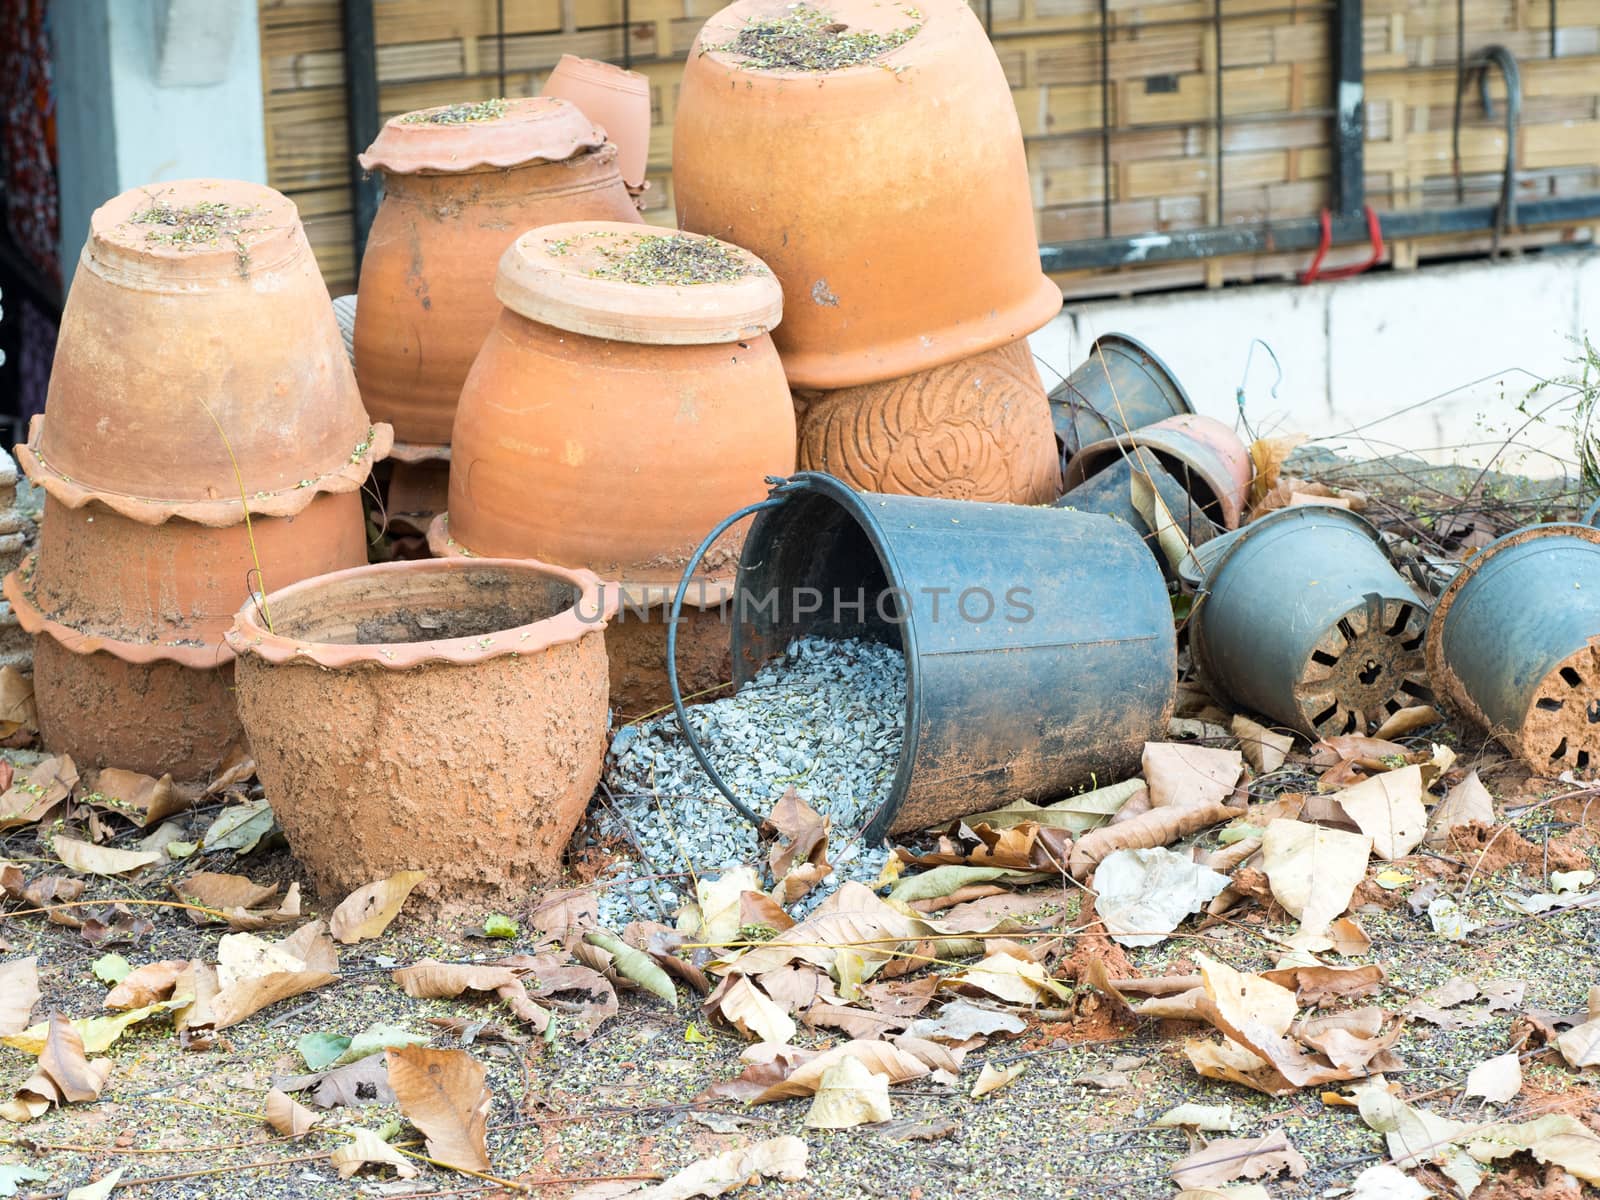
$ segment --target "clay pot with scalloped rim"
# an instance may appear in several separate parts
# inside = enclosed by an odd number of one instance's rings
[[[300,582],[271,594],[272,631],[252,604],[241,610],[227,638],[235,652],[239,712],[250,738],[264,790],[294,852],[323,896],[340,895],[402,869],[425,871],[420,893],[455,905],[506,901],[558,875],[563,851],[597,783],[607,738],[607,668],[603,632],[610,613],[594,574],[520,561],[452,559],[372,565]]]
[[[1020,504],[1044,504],[1055,500],[1061,493],[1061,468],[1049,404],[1026,341],[1019,341],[965,360],[896,379],[809,396],[801,406],[798,458],[800,469],[829,473],[862,491]]]
[[[473,105],[428,109],[391,118],[359,161],[364,169],[382,172],[385,188],[362,261],[354,335],[355,369],[364,399],[379,419],[392,422],[400,442],[416,446],[448,444],[458,396],[471,364],[501,310],[493,288],[500,255],[520,232],[539,226],[581,218],[635,223],[640,219],[618,172],[617,152],[588,116],[564,99],[541,97]],[[453,113],[482,110],[492,114],[481,119],[439,120]]]
[[[816,38],[876,37],[882,50],[836,70],[766,64],[733,48],[741,35],[758,33],[762,21],[804,21],[786,0],[741,0],[708,19],[688,55],[675,113],[672,184],[681,227],[746,247],[765,261],[784,285],[784,322],[774,335],[793,388],[826,391],[899,378],[1012,343],[1048,322],[1061,309],[1061,291],[1041,273],[1023,138],[1004,70],[971,8],[962,0],[917,0],[916,5],[867,0],[827,0],[816,5]]]
[[[582,567],[626,584],[674,583],[701,538],[729,512],[766,496],[765,477],[793,471],[795,441],[793,406],[781,363],[767,331],[779,321],[782,291],[756,256],[712,239],[654,232],[629,224],[583,222],[529,230],[506,250],[495,285],[505,308],[480,351],[462,391],[454,426],[447,536],[475,555],[525,558]],[[706,555],[704,579],[731,579],[742,534],[734,531]],[[681,282],[689,258],[701,270],[725,276],[707,282]],[[662,261],[646,271],[642,259],[658,255]]]
[[[187,180],[129,190],[97,208],[66,304],[47,397],[48,421],[34,423],[28,444],[18,447],[18,461],[48,494],[76,509],[94,498],[134,520],[179,519],[226,526],[242,519],[242,490],[254,515],[297,513],[323,492],[354,492],[389,446],[390,430],[367,419],[328,296],[292,201],[269,188],[239,181]]]

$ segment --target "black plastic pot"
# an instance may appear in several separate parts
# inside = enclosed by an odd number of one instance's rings
[[[928,826],[1016,799],[1057,797],[1088,781],[1109,782],[1137,769],[1144,741],[1164,736],[1175,698],[1176,650],[1168,593],[1159,570],[1133,530],[1103,515],[1059,509],[859,493],[829,475],[802,473],[778,485],[746,537],[738,576],[733,646],[735,683],[743,684],[798,636],[865,637],[894,645],[904,652],[908,677],[907,710],[900,760],[890,794],[864,831],[869,839]]]
[[[1064,463],[1085,446],[1115,437],[1165,418],[1195,411],[1185,391],[1167,366],[1141,342],[1124,334],[1110,333],[1096,338],[1085,361],[1049,393],[1052,416]]]
[[[1055,507],[1110,516],[1127,525],[1143,538],[1169,578],[1174,576],[1158,543],[1158,531],[1151,529],[1134,504],[1132,488],[1134,464],[1131,458],[1120,456],[1053,503]],[[1176,524],[1192,545],[1200,545],[1216,537],[1221,531],[1205,514],[1180,482],[1158,462],[1153,454],[1144,457],[1143,469]]]
[[[1436,604],[1428,635],[1427,658],[1437,694],[1454,715],[1495,736],[1539,775],[1554,776],[1568,770],[1587,775],[1600,770],[1600,531],[1587,525],[1555,523],[1519,529],[1494,541],[1467,561]]]
[[[1398,709],[1431,702],[1422,650],[1428,610],[1391,564],[1377,530],[1362,517],[1335,506],[1303,505],[1278,510],[1195,549],[1200,575],[1189,627],[1192,658],[1208,689],[1225,703],[1253,710],[1312,737],[1372,732]]]

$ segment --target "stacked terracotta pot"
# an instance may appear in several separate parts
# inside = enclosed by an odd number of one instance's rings
[[[708,20],[689,55],[677,108],[673,165],[680,225],[748,248],[769,264],[784,286],[785,320],[774,336],[799,404],[799,464],[869,490],[1024,503],[1050,502],[1060,493],[1060,473],[1048,403],[1024,337],[1058,313],[1062,294],[1040,271],[1023,140],[1003,69],[971,9],[961,0],[884,4],[871,0],[819,0],[814,6],[778,0],[741,0]]]
[[[448,105],[405,114],[389,120],[359,161],[364,169],[382,173],[385,190],[362,260],[354,334],[355,367],[363,398],[376,418],[393,423],[397,440],[388,497],[390,514],[425,524],[444,507],[452,425],[458,396],[474,357],[500,312],[493,281],[500,256],[519,233],[539,225],[575,219],[639,220],[618,167],[618,150],[589,116],[567,100],[544,97]]]
[[[504,308],[467,377],[455,418],[448,512],[429,533],[435,554],[516,557],[589,570],[621,587],[621,608],[606,634],[613,706],[625,719],[668,704],[665,672],[666,608],[685,565],[703,536],[727,514],[764,496],[769,475],[786,475],[794,469],[794,417],[783,368],[769,332],[780,320],[783,290],[769,269],[750,252],[698,235],[659,233],[615,221],[546,225],[519,236],[501,260],[496,287]],[[729,634],[720,612],[736,574],[742,531],[725,536],[706,556],[679,633],[681,679],[690,695],[729,681]]]
[[[266,187],[230,181],[191,180],[129,190],[96,211],[65,309],[44,417],[37,418],[17,458],[47,499],[38,551],[4,579],[4,594],[36,641],[35,690],[44,744],[84,765],[110,765],[186,779],[203,779],[242,739],[231,692],[233,653],[222,640],[236,609],[253,593],[366,561],[359,489],[393,440],[389,426],[368,421],[322,282],[292,201]]]

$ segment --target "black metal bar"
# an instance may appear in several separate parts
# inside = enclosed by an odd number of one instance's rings
[[[1109,0],[1099,0],[1100,76],[1101,119],[1100,128],[1102,163],[1102,216],[1103,232],[1106,237],[1111,237],[1112,217],[1111,123],[1110,102],[1109,36],[1110,29]]]
[[[631,44],[632,40],[631,0],[623,0],[622,8],[623,24],[623,68],[630,71],[633,65]]]
[[[1339,0],[1335,10],[1335,37],[1336,113],[1333,126],[1334,150],[1332,165],[1332,208],[1339,216],[1356,216],[1362,212],[1364,204],[1364,154],[1365,120],[1361,0]]]
[[[373,0],[341,0],[345,91],[351,177],[354,265],[358,273],[369,232],[378,207],[380,190],[378,180],[362,171],[356,159],[375,138],[380,128],[375,36],[373,17]]]
[[[504,0],[496,0],[496,31],[498,96],[502,97],[506,96],[505,40],[506,36],[504,8]]]
[[[1216,144],[1215,171],[1215,205],[1214,224],[1221,225],[1224,221],[1224,147],[1223,108],[1223,23],[1222,0],[1214,0],[1213,11],[1214,24],[1213,28],[1215,60],[1214,99],[1214,133]]]
[[[1558,57],[1558,40],[1557,36],[1558,24],[1558,0],[1549,0],[1549,57],[1554,58]]]
[[[984,24],[986,35],[992,39],[993,35],[993,0],[985,0],[984,9]]]
[[[1044,244],[1040,247],[1042,268],[1048,273],[1120,267],[1198,259],[1226,255],[1313,250],[1320,242],[1321,229],[1316,217],[1253,224]],[[1385,236],[1400,239],[1492,231],[1498,206],[1491,204],[1383,213],[1382,226]],[[1518,205],[1519,229],[1542,225],[1590,223],[1600,219],[1600,193],[1529,201]],[[1332,221],[1333,245],[1365,244],[1370,236],[1364,216],[1337,216]]]

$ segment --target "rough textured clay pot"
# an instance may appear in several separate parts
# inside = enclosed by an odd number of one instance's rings
[[[367,420],[328,297],[292,201],[267,187],[234,181],[188,180],[131,189],[96,210],[66,305],[47,398],[48,422],[36,425],[17,457],[33,480],[57,499],[77,508],[92,497],[140,520],[181,518],[219,526],[241,520],[241,483],[254,513],[284,515],[300,511],[320,492],[355,491],[388,447],[390,431]]]
[[[1210,519],[1227,530],[1238,528],[1254,472],[1248,449],[1231,428],[1213,418],[1191,413],[1170,417],[1124,434],[1082,447],[1065,465],[1064,480],[1067,490],[1074,488],[1135,446],[1153,451],[1160,464],[1186,488]]]
[[[863,491],[1023,504],[1049,503],[1061,493],[1061,470],[1046,397],[1025,340],[907,377],[810,396],[799,419],[798,465],[803,470],[829,473]]]
[[[1085,446],[1124,434],[1168,417],[1195,411],[1186,392],[1166,364],[1141,342],[1125,334],[1109,333],[1096,338],[1085,361],[1048,393],[1051,409],[1064,463]]]
[[[792,471],[795,451],[793,406],[781,364],[767,332],[780,317],[781,291],[766,267],[747,252],[688,235],[653,233],[636,225],[590,222],[540,228],[520,236],[505,254],[496,286],[506,308],[483,346],[462,391],[453,437],[448,536],[475,554],[576,565],[631,584],[674,583],[697,543],[725,514],[765,496],[765,477]],[[743,274],[723,282],[646,284],[603,275],[620,261],[679,240],[729,258]],[[705,578],[728,579],[737,560],[738,536],[725,538],[707,557]]]
[[[1469,558],[1435,605],[1426,645],[1427,662],[1437,696],[1455,716],[1497,738],[1539,776],[1555,777],[1569,771],[1590,779],[1600,770],[1600,532],[1587,525],[1556,523],[1523,528],[1501,537]]]
[[[576,105],[605,135],[618,150],[618,166],[625,184],[632,189],[644,184],[649,147],[651,122],[651,102],[648,76],[606,63],[564,53],[542,87],[541,95],[567,100]]]
[[[268,596],[276,634],[266,628],[253,605],[241,610],[227,641],[237,652],[238,705],[269,801],[294,851],[323,895],[340,895],[402,869],[427,871],[422,894],[459,903],[502,900],[558,873],[563,851],[598,781],[607,731],[607,671],[603,632],[607,612],[593,574],[519,561],[455,559],[380,564],[303,581]]]
[[[493,291],[496,268],[502,253],[518,234],[532,227],[583,218],[628,222],[640,220],[618,172],[616,153],[587,116],[563,99],[533,98],[424,110],[390,119],[360,161],[363,168],[382,172],[386,188],[363,256],[354,331],[356,375],[370,410],[393,423],[401,442],[435,446],[449,442],[457,397],[474,357],[501,310]],[[453,120],[463,110],[486,112],[484,119]]]
[[[963,0],[929,0],[918,5],[837,0],[816,5],[842,36],[883,34],[892,47],[860,64],[833,70],[765,69],[729,48],[753,20],[795,20],[786,0],[742,0],[710,17],[689,52],[677,105],[673,149],[674,190],[680,226],[748,248],[768,263],[785,287],[785,320],[774,336],[795,389],[829,390],[894,379],[980,353],[1032,333],[1060,311],[1061,293],[1041,272],[1023,139],[1004,71],[975,15]]]

